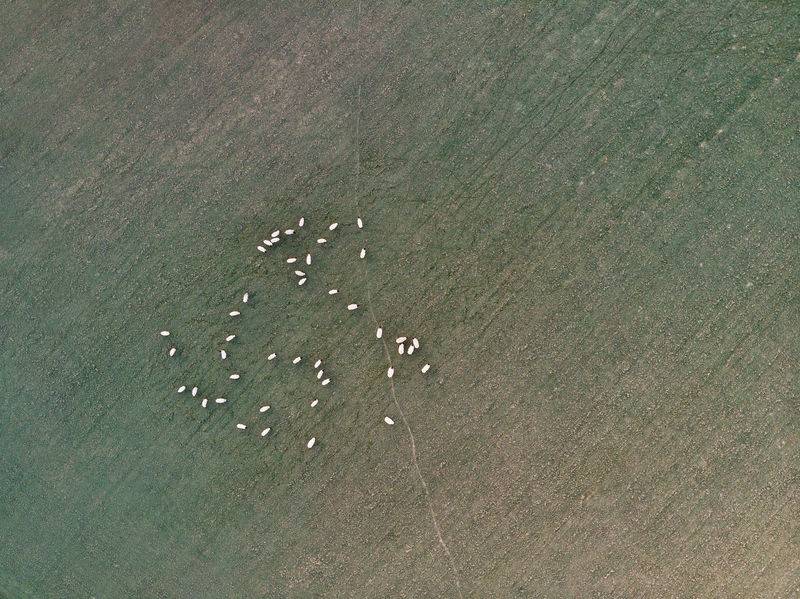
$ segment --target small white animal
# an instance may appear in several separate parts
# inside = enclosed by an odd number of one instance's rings
[[[224,360],[227,358],[227,354],[225,350],[220,350],[220,355],[222,360]]]
[[[398,352],[401,356],[402,355],[405,353],[405,346],[402,342],[398,347]]]
[[[330,295],[333,295],[338,293],[338,290],[336,289],[332,289],[328,291],[329,296]]]
[[[306,275],[305,274],[304,272],[299,270],[295,270],[294,273],[298,276],[302,277]]]
[[[317,378],[318,380],[322,378],[324,372],[323,370],[319,370],[317,374]]]
[[[293,359],[293,364],[297,364],[301,361],[301,357],[299,356],[298,356]]]
[[[278,237],[280,233],[280,230],[276,230],[271,233],[271,237]]]
[[[299,228],[304,226],[304,217],[301,217],[298,223]]]
[[[218,398],[214,401],[218,404],[223,404],[227,402],[226,398]]]
[[[196,396],[198,391],[198,387],[194,386],[191,391],[191,395],[194,397]]]
[[[316,440],[315,437],[312,437],[307,443],[307,448],[311,449],[314,445]]]
[[[267,359],[270,360],[272,360],[276,358],[276,354],[275,353],[271,353],[268,357]]]
[[[306,255],[305,261],[307,265],[311,265],[311,259],[312,261],[311,255],[310,253]]]
[[[314,366],[315,370],[317,367],[318,369],[322,362],[321,359],[319,359],[315,362]]]
[[[263,437],[267,435],[270,431],[271,429],[272,428],[268,427],[261,432],[261,436]]]
[[[387,416],[384,417],[384,422],[389,425],[394,425],[394,423],[395,423],[393,419]]]
[[[293,257],[291,257],[286,260],[286,263],[291,264],[295,263],[297,260],[297,258]]]
[[[382,337],[383,329],[380,327],[378,327],[376,331],[376,338],[379,339]]]
[[[357,218],[357,225],[359,229],[363,228],[363,222],[361,218],[359,218],[361,217]]]
[[[168,330],[164,330],[160,332],[160,334],[161,336],[166,337],[170,335],[170,333]]]
[[[271,406],[267,405],[263,405],[259,410],[260,413],[263,413],[269,410]]]
[[[298,281],[298,285],[302,285],[308,280],[305,278],[306,277],[302,278]]]
[[[169,356],[172,357],[175,355],[176,351],[177,351],[175,347],[172,347],[169,351]]]
[[[201,401],[201,406],[204,408],[206,408],[208,403],[208,399],[207,398],[203,398],[202,403]]]
[[[405,342],[407,338],[408,337],[403,336],[396,338],[396,343],[400,344]]]
[[[413,338],[412,341],[413,346],[418,349],[420,346],[419,342],[417,338]]]
[[[364,259],[366,254],[366,251],[363,247],[360,252],[360,258],[363,259]]]
[[[319,238],[317,241],[318,244],[323,244],[327,242],[328,241],[324,238]]]
[[[394,373],[394,369],[391,367],[389,367],[387,371],[387,376],[388,378],[392,378]]]
[[[348,305],[347,309],[351,311],[356,310],[358,307],[359,306],[355,303],[353,303]]]
[[[243,430],[244,430],[247,428],[245,424],[241,423],[239,423],[236,425],[238,429]]]
[[[293,230],[295,229],[286,229],[284,232],[285,235],[290,236],[288,235],[293,235],[295,231]]]
[[[240,375],[238,374],[233,374],[228,377],[232,380],[238,380],[240,377]]]
[[[257,247],[258,251],[264,253],[266,252],[266,248],[260,245],[258,246]],[[270,245],[272,244],[267,244]]]
[[[322,386],[325,386],[329,384],[330,380],[329,378],[325,378],[321,383]]]
[[[338,223],[335,222],[330,225],[329,226],[329,230],[333,231],[334,230],[337,228],[338,224]]]
[[[412,355],[415,349],[416,348],[412,345],[410,345],[407,349],[407,353],[408,355]]]
[[[178,393],[182,393],[186,390],[186,386],[185,385],[181,385],[177,390]]]
[[[311,402],[310,406],[313,407],[314,407],[318,404],[318,400],[315,399],[315,400]]]
[[[232,317],[235,317],[240,315],[240,312],[238,311],[232,311],[228,314]]]
[[[244,303],[248,303],[249,297],[249,293],[245,292],[242,298],[242,302]]]
[[[426,364],[421,368],[421,372],[423,373],[427,373],[430,368],[430,364]]]
[[[235,334],[231,334],[226,337],[225,341],[228,342],[232,341],[236,336]]]

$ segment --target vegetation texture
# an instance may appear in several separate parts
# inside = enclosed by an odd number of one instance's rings
[[[795,2],[228,2],[0,2],[0,597],[275,597],[279,598],[792,597],[800,596],[800,376],[800,6]],[[299,287],[284,259],[312,244],[333,220],[341,223]],[[262,255],[255,246],[274,229],[292,227],[304,215],[303,233]],[[408,359],[392,346],[398,335],[419,336],[422,348]],[[321,387],[306,361],[322,357],[332,384]],[[375,323],[382,324],[396,373],[391,382]],[[226,405],[201,409],[200,396],[229,398]],[[228,333],[238,334],[224,363],[218,353]],[[174,391],[182,384],[201,387],[197,399]],[[307,360],[292,371],[293,354]]]

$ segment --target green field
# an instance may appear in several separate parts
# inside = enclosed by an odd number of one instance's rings
[[[0,598],[307,598],[534,598],[799,597],[800,580],[800,4],[792,1],[469,3],[140,2],[0,2]],[[301,216],[307,225],[264,255],[255,248],[272,230],[294,227]],[[311,247],[315,259],[301,288],[285,259]],[[423,345],[414,356],[398,356],[393,339],[399,335],[418,336]],[[322,388],[310,364],[319,355],[332,384]],[[200,408],[200,397],[228,397],[226,405]],[[197,399],[174,391],[181,384],[201,387]],[[387,354],[398,373],[387,379]]]

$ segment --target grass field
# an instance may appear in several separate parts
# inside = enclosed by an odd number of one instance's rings
[[[0,2],[0,597],[551,598],[800,597],[800,136],[800,4],[714,1],[710,2],[412,3],[249,2],[103,3]],[[333,220],[343,224],[317,249],[307,285],[300,288],[284,259],[309,247]],[[304,215],[303,232],[265,256],[255,246],[274,229],[291,227]],[[174,390],[183,383],[230,402],[210,410]],[[395,354],[393,340],[401,333],[420,337],[422,349],[409,359]],[[396,372],[391,388],[375,323],[383,325]],[[321,388],[307,362],[322,356],[332,384]],[[227,333],[238,334],[224,363],[217,354]]]

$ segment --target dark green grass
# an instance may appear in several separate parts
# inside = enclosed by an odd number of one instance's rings
[[[161,10],[132,3],[113,6],[5,3],[0,12],[0,397],[0,595],[11,597],[457,597],[452,569],[438,540],[389,389],[365,294],[367,282],[387,338],[411,332],[423,341],[422,355],[397,370],[397,395],[416,437],[419,465],[466,597],[790,597],[800,592],[797,527],[800,228],[798,117],[800,15],[792,3],[692,3],[679,6],[588,2],[555,4],[381,4],[339,5],[181,3]],[[302,217],[315,234],[335,219],[349,226],[317,256],[308,285],[298,290],[288,265],[255,252],[260,239]],[[323,392],[310,371],[265,361],[273,349],[283,357],[321,355],[333,380]],[[182,383],[231,401],[208,412],[174,389]],[[243,379],[228,382],[217,352],[226,333],[238,333],[228,363]],[[369,280],[356,258],[362,244],[352,224],[360,212],[366,222]],[[171,361],[158,331],[166,327],[182,352]],[[234,324],[227,315],[246,290],[253,300]],[[426,360],[434,366],[426,378],[417,369]]]

